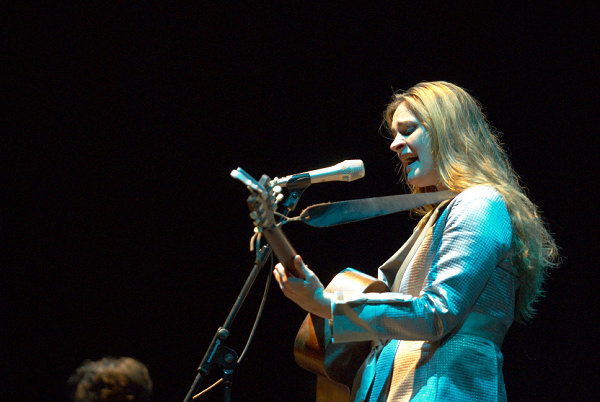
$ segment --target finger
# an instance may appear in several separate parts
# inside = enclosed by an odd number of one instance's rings
[[[303,261],[301,256],[300,255],[296,255],[294,259],[294,265],[298,270],[298,271],[302,272],[302,278],[300,279],[306,279],[307,281],[307,276],[306,265]]]
[[[300,269],[302,273],[303,271],[304,277],[308,282],[310,277],[315,276],[314,274],[303,261],[300,255],[297,255],[294,260],[294,263],[298,269]]]
[[[289,279],[287,272],[283,266],[282,264],[277,264],[277,272],[279,272],[279,276],[281,277],[281,282],[284,283],[288,281]]]
[[[280,275],[276,267],[273,271],[273,275],[278,284],[281,289],[283,289],[283,286]]]
[[[279,284],[281,289],[283,289],[290,278],[288,278],[287,274],[285,269],[281,263],[277,264],[274,270],[274,274],[276,271],[276,278]]]
[[[286,282],[288,280],[288,276],[286,271],[285,269],[281,263],[278,263],[275,268],[279,274],[280,278],[282,282]]]

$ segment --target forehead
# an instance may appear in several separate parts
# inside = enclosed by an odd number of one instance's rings
[[[392,120],[392,124],[394,125],[398,122],[418,122],[417,118],[414,115],[406,106],[405,102],[402,102],[396,109],[393,115]]]

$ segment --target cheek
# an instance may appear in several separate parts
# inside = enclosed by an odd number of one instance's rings
[[[433,170],[435,166],[435,164],[432,157],[429,154],[425,159],[423,165],[424,169],[431,170]]]
[[[438,175],[437,167],[432,157],[429,155],[421,160],[421,169],[420,173],[424,179],[428,181],[427,185],[433,185],[437,181]]]
[[[435,164],[434,160],[429,143],[422,143],[420,147],[421,153],[420,151],[419,156],[422,162],[424,168],[429,169],[433,168]]]

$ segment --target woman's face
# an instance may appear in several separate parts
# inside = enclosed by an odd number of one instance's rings
[[[437,166],[434,160],[431,149],[429,138],[424,127],[417,119],[411,111],[407,108],[403,101],[398,107],[394,113],[391,127],[392,133],[395,137],[389,148],[397,154],[406,172],[407,181],[413,186],[418,187],[436,186],[439,191],[446,188],[441,181]]]

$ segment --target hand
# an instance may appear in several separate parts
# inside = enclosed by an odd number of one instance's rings
[[[325,291],[323,285],[319,279],[303,262],[298,254],[294,260],[294,265],[304,273],[305,279],[296,278],[287,275],[283,266],[281,263],[277,264],[273,272],[274,276],[285,296],[307,311],[323,318],[331,318],[331,294]]]

